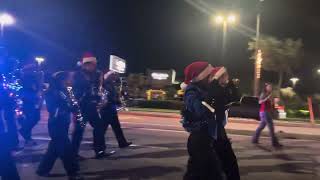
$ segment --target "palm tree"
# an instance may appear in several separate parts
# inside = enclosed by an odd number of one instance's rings
[[[280,92],[281,86],[283,82],[283,78],[285,74],[292,74],[292,71],[299,66],[303,53],[302,48],[303,50],[303,44],[301,39],[295,40],[289,38],[282,40],[278,39],[274,37],[261,37],[259,41],[259,49],[261,49],[263,55],[262,68],[267,71],[277,72],[279,77],[278,82],[278,95]],[[255,52],[256,40],[252,39],[249,43],[248,51],[253,52],[252,59],[255,59]]]

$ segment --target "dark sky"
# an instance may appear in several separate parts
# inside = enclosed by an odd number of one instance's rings
[[[224,65],[228,67],[233,75],[241,78],[244,83],[251,82],[253,71],[252,61],[247,58],[251,55],[246,50],[249,37],[244,35],[241,27],[229,28],[227,40],[227,54],[222,60],[221,55],[221,27],[210,25],[210,18],[207,14],[191,5],[184,0],[26,0],[0,0],[0,11],[6,11],[12,13],[17,19],[16,27],[6,29],[5,38],[11,54],[26,60],[36,55],[43,55],[47,57],[49,67],[57,69],[61,68],[68,69],[73,67],[84,51],[90,51],[97,55],[101,65],[104,67],[110,54],[114,54],[124,58],[128,61],[129,72],[145,72],[145,68],[162,69],[175,68],[181,75],[183,67],[194,60],[203,60],[208,61],[214,65]],[[305,75],[313,68],[320,64],[319,59],[320,21],[319,0],[265,0],[263,7],[261,32],[267,34],[281,38],[290,37],[303,39],[305,45],[306,57],[301,67],[296,73],[300,75]],[[256,0],[237,0],[222,4],[223,0],[192,0],[198,4],[208,4],[202,8],[211,10],[212,14],[223,7],[231,7],[241,15],[241,24],[250,28],[255,28]],[[252,36],[251,32],[243,32]]]

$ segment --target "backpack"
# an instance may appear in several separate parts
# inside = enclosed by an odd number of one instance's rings
[[[195,117],[191,111],[190,111],[186,105],[187,104],[184,104],[181,110],[181,118],[180,122],[185,130],[185,131],[190,133],[195,131],[199,131],[206,123],[207,125],[207,123],[198,117]],[[191,88],[186,91],[193,90],[195,90],[198,94],[198,89],[196,88]]]

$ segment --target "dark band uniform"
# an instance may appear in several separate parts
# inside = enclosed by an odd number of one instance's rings
[[[12,98],[10,98],[8,91],[7,91],[1,86],[0,87],[0,177],[4,180],[19,180],[20,178],[13,158],[11,155],[11,151],[16,147],[17,143],[16,130],[14,114],[14,108],[13,104],[14,102]],[[2,81],[0,81],[1,85]]]
[[[23,88],[22,90],[23,110],[25,117],[25,119],[21,121],[21,127],[20,132],[26,141],[28,141],[32,140],[32,130],[35,126],[40,120],[41,102],[42,80],[43,82],[43,72],[35,69],[37,67],[31,67],[25,70],[24,71],[22,77],[22,84]]]
[[[48,174],[51,170],[57,158],[61,159],[66,170],[69,176],[75,175],[79,169],[78,163],[75,155],[73,150],[71,142],[68,136],[70,122],[71,120],[71,112],[75,110],[68,98],[67,93],[65,89],[59,88],[61,89],[49,89],[45,96],[47,105],[47,109],[49,113],[48,127],[49,133],[50,138],[51,136],[51,141],[49,142],[48,149],[42,160],[40,164],[37,172],[39,175],[43,175]]]
[[[105,129],[104,124],[97,109],[97,107],[100,102],[100,97],[98,94],[99,89],[101,85],[101,80],[102,76],[101,72],[97,71],[91,73],[82,70],[75,73],[74,86],[74,92],[76,97],[79,101],[83,116],[85,121],[90,123],[93,128],[94,146],[94,150],[96,154],[100,153],[105,151],[106,147],[105,142]],[[72,143],[76,154],[78,154],[83,135],[85,129],[77,125],[73,134]]]
[[[185,107],[182,113],[184,118],[182,122],[185,128],[190,134],[187,147],[188,151],[190,157],[188,163],[187,171],[184,178],[186,180],[203,180],[210,179],[223,180],[223,171],[228,180],[239,180],[240,178],[237,161],[226,133],[224,127],[226,123],[226,116],[227,104],[230,103],[229,93],[228,89],[219,85],[217,81],[214,81],[211,86],[210,90],[201,89],[197,84],[190,84],[186,90],[185,97],[184,96]],[[216,113],[213,113],[206,108],[202,103],[203,100],[214,107]]]

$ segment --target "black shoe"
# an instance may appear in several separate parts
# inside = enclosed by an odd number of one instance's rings
[[[279,149],[283,147],[283,145],[279,143],[274,143],[272,146],[275,148]]]
[[[131,144],[132,146],[132,142],[127,142],[118,146],[120,147],[118,148],[126,148],[130,146]]]
[[[97,159],[101,159],[106,158],[114,154],[116,152],[114,151],[109,152],[101,151],[97,153],[95,157]]]
[[[77,174],[75,175],[69,175],[68,179],[71,180],[84,180],[84,179],[81,175]]]

